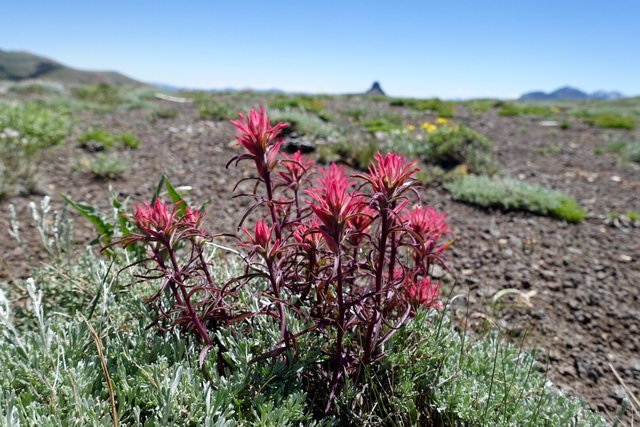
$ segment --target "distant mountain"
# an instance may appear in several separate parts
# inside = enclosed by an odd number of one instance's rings
[[[519,99],[522,100],[583,100],[598,99],[602,100],[617,99],[624,97],[620,92],[612,92],[598,91],[590,94],[575,88],[566,86],[549,93],[547,93],[540,91],[529,92],[522,95]]]
[[[365,96],[366,95],[387,96],[381,87],[381,86],[379,82],[375,81],[367,92],[365,92]]]
[[[0,50],[0,80],[19,81],[33,79],[49,80],[69,84],[88,84],[107,83],[115,85],[141,85],[143,84],[124,75],[117,72],[109,71],[88,71],[80,70],[69,67],[47,58],[23,51],[6,51]]]

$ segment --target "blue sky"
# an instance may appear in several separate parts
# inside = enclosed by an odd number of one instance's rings
[[[365,1],[252,1],[224,2],[199,0],[19,1],[1,1],[0,50],[28,50],[81,69],[116,70],[143,81],[202,88],[278,88],[290,91],[333,93],[350,93],[364,91],[377,79],[388,94],[398,96],[458,98],[481,97],[516,97],[529,90],[551,90],[567,84],[587,90],[618,90],[628,95],[640,95],[640,0],[565,0]]]

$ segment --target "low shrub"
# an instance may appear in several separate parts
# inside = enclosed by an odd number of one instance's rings
[[[82,134],[78,139],[78,141],[82,147],[90,149],[92,151],[108,150],[115,144],[116,140],[116,136],[111,133],[101,129],[92,129]]]
[[[616,142],[610,143],[604,146],[594,148],[594,154],[615,153],[621,156],[622,160],[626,162],[630,161],[640,163],[640,142],[630,142],[620,141]]]
[[[358,105],[342,111],[341,110],[341,114],[347,116],[352,120],[356,122],[360,122],[364,117],[366,117],[369,111],[364,105]]]
[[[289,134],[294,133],[316,139],[327,139],[334,135],[338,134],[338,130],[333,124],[325,122],[313,114],[289,110],[287,111],[279,110],[275,110],[270,112],[272,122],[285,122],[289,126],[284,130],[285,134]]]
[[[400,116],[396,114],[388,113],[384,113],[386,114],[381,114],[377,117],[370,119],[362,121],[362,124],[368,132],[374,133],[379,132],[390,132],[394,130],[402,129],[402,120]]]
[[[16,94],[29,96],[32,95],[61,95],[65,93],[65,89],[63,85],[56,82],[40,80],[26,80],[28,81],[14,82],[8,86],[8,91]]]
[[[117,142],[121,143],[124,148],[137,149],[140,143],[138,139],[131,133],[115,134],[109,132],[101,129],[92,129],[82,134],[78,139],[78,141],[82,147],[92,151],[102,151],[111,149]]]
[[[602,128],[608,128],[632,130],[636,128],[636,119],[631,116],[621,114],[609,113],[598,113],[600,114],[586,115],[585,122],[590,125]]]
[[[38,178],[37,173],[40,151],[63,143],[68,134],[71,127],[68,114],[55,109],[49,109],[35,103],[19,104],[15,105],[0,103],[0,197],[13,195],[17,192],[25,194],[31,194],[37,186]]]
[[[542,215],[551,216],[562,219],[568,222],[580,222],[586,214],[576,201],[560,192],[548,189],[542,186],[504,177],[491,178],[486,176],[466,175],[445,184],[445,188],[451,193],[454,199],[484,207],[496,207],[508,210],[520,210]]]
[[[553,116],[557,111],[553,108],[547,106],[530,104],[518,104],[508,103],[499,108],[498,115],[507,116],[531,115],[534,116]]]
[[[118,138],[122,144],[125,148],[134,149],[135,149],[139,148],[140,142],[132,133],[122,133],[124,134],[120,134]]]
[[[77,99],[105,105],[110,106],[115,106],[121,103],[124,99],[119,88],[115,86],[105,83],[101,83],[94,85],[88,85],[75,87],[71,89],[71,94]]]
[[[174,108],[160,108],[162,109],[157,109],[151,112],[149,116],[149,120],[153,123],[159,120],[174,119],[178,114],[178,110]]]
[[[35,272],[35,277],[15,288],[0,282],[0,358],[3,374],[0,378],[0,416],[10,425],[107,425],[117,421],[120,425],[287,426],[380,425],[382,419],[391,425],[552,425],[607,426],[602,418],[588,409],[585,404],[566,396],[546,382],[532,355],[500,342],[496,336],[474,338],[462,336],[448,319],[422,310],[388,341],[388,353],[364,374],[359,382],[348,382],[336,402],[336,413],[326,417],[314,409],[312,385],[303,379],[322,362],[322,342],[300,338],[306,350],[300,359],[290,362],[251,359],[270,348],[272,336],[278,333],[276,325],[263,316],[233,326],[220,336],[226,347],[226,357],[233,368],[219,376],[211,359],[201,367],[192,355],[198,352],[199,343],[183,333],[150,333],[146,325],[154,319],[143,303],[150,286],[142,284],[124,289],[123,284],[136,281],[136,268],[122,269],[87,252],[74,264],[51,265]],[[241,266],[233,261],[210,270],[215,280],[226,283],[233,274],[241,274]],[[246,302],[252,296],[244,291],[237,298]],[[9,289],[21,289],[21,294],[9,293]],[[19,299],[29,304],[10,304]]]
[[[325,107],[324,103],[320,99],[310,96],[294,95],[296,96],[279,96],[268,104],[270,109],[280,110],[297,109],[303,112],[315,113],[316,114],[321,113]]]
[[[474,99],[472,100],[462,102],[462,106],[463,105],[472,112],[476,114],[480,114],[493,108],[497,107],[499,101],[490,99]]]
[[[85,170],[92,173],[96,178],[112,180],[121,178],[129,169],[129,163],[119,155],[114,153],[97,153],[93,159],[89,162],[88,166]]]
[[[225,102],[216,99],[212,100],[207,98],[206,101],[199,103],[199,118],[205,120],[224,121],[233,119],[235,116],[235,109]]]
[[[422,127],[426,133],[417,136],[410,132],[402,132],[390,134],[386,144],[386,148],[414,158],[418,158],[430,164],[450,170],[464,164],[470,172],[491,175],[495,174],[499,168],[491,153],[493,142],[483,135],[471,129],[461,125],[444,124],[440,126],[426,122]]]
[[[323,145],[318,149],[319,161],[322,163],[338,162],[347,164],[356,169],[365,170],[370,164],[373,159],[375,154],[379,149],[378,144],[370,141],[368,142],[359,141],[355,142],[345,138],[341,138],[331,144]]]
[[[392,106],[405,106],[417,111],[429,111],[436,114],[440,117],[445,118],[450,118],[454,116],[455,103],[443,101],[437,98],[427,99],[401,98],[395,98],[388,102]]]

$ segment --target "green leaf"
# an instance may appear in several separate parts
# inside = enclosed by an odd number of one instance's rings
[[[86,219],[92,224],[99,235],[101,241],[108,243],[113,233],[113,227],[102,219],[96,212],[96,208],[94,206],[76,202],[65,196],[63,198],[67,204],[77,211],[80,215]]]
[[[178,204],[177,207],[177,211],[180,216],[184,215],[188,206],[186,202],[182,197],[175,189],[170,182],[168,178],[164,177],[164,179],[167,192],[171,200],[174,204]]]
[[[163,186],[164,186],[165,181],[165,177],[166,176],[162,175],[160,180],[153,195],[151,201],[151,203],[152,205],[159,196]]]

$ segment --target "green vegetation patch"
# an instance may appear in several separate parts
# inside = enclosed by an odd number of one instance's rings
[[[295,133],[309,137],[313,139],[327,139],[338,134],[338,130],[336,126],[321,119],[317,115],[293,110],[276,110],[270,111],[269,116],[272,123],[285,122],[290,126],[285,131],[286,134]]]
[[[466,165],[470,172],[492,175],[500,169],[491,152],[493,142],[485,136],[471,129],[461,125],[450,125],[437,126],[431,125],[434,130],[418,137],[412,134],[405,132],[390,136],[387,142],[389,151],[396,151],[408,157],[418,158],[429,164],[436,165],[445,169],[449,170],[461,165]]]
[[[576,425],[605,426],[605,422],[582,402],[568,397],[547,383],[531,354],[501,342],[496,335],[471,339],[460,334],[446,317],[434,311],[421,312],[388,342],[385,357],[365,372],[361,384],[346,383],[336,404],[336,413],[326,417],[310,397],[315,383],[306,381],[326,361],[321,351],[324,343],[303,336],[299,345],[305,349],[300,359],[249,361],[271,348],[273,337],[278,335],[278,325],[264,315],[239,323],[217,336],[225,347],[224,358],[228,366],[223,376],[218,373],[215,356],[207,356],[201,369],[198,365],[199,342],[182,333],[156,333],[146,327],[155,317],[143,302],[153,288],[146,284],[126,285],[137,281],[138,267],[122,268],[128,262],[120,250],[113,266],[88,251],[74,263],[64,261],[34,272],[34,277],[16,287],[0,283],[0,366],[4,367],[0,382],[0,417],[15,425],[111,425],[116,418],[121,425],[283,426],[380,425],[380,420],[388,420],[391,425]],[[241,271],[236,263],[222,262],[212,273],[219,282],[227,281],[231,270]],[[244,291],[237,297],[244,301],[250,296]],[[11,304],[19,300],[29,300],[29,304]]]
[[[92,129],[82,134],[78,139],[78,141],[82,147],[89,149],[91,151],[98,151],[109,150],[118,142],[120,142],[124,148],[137,149],[140,143],[138,139],[131,133],[115,134],[109,132],[101,129]]]
[[[499,115],[506,116],[533,115],[531,116],[552,116],[557,113],[556,109],[548,106],[543,105],[529,104],[521,104],[507,103],[500,108],[498,112]]]
[[[452,193],[453,199],[484,207],[496,207],[508,210],[521,210],[541,215],[550,216],[562,219],[568,222],[578,222],[584,219],[586,213],[575,200],[558,191],[548,189],[542,186],[504,177],[497,177],[491,178],[486,176],[466,175],[445,184],[445,188]]]
[[[0,197],[11,195],[17,192],[28,194],[35,189],[37,182],[37,166],[39,159],[39,152],[46,148],[62,144],[69,133],[71,127],[69,118],[67,113],[57,109],[46,108],[37,103],[15,104],[0,103]]]
[[[236,108],[233,107],[229,104],[221,100],[215,99],[209,99],[205,101],[199,102],[199,118],[204,120],[223,121],[231,120],[237,118]]]
[[[92,173],[96,178],[111,180],[121,178],[129,169],[129,163],[120,156],[114,153],[97,153],[94,158],[90,161],[86,170]]]
[[[585,116],[585,122],[593,126],[604,128],[622,129],[631,130],[635,129],[636,125],[636,119],[633,117],[628,115],[611,113],[602,113],[598,114]]]
[[[614,153],[620,155],[623,161],[631,161],[635,162],[640,163],[640,142],[629,142],[622,141],[618,142],[614,142],[601,147],[597,147],[594,149],[594,153],[599,155],[605,153]]]
[[[396,98],[389,101],[389,105],[394,106],[402,106],[410,108],[417,111],[429,111],[434,113],[443,118],[450,118],[454,116],[455,102],[443,101],[437,98],[426,99],[404,98]]]
[[[77,99],[110,106],[114,106],[122,102],[123,98],[119,87],[105,83],[101,83],[96,85],[88,85],[76,87],[71,89],[72,95]]]
[[[367,131],[371,133],[382,132],[389,132],[403,128],[402,127],[402,119],[399,115],[391,113],[385,113],[381,114],[377,117],[365,120],[361,122]]]
[[[279,96],[268,104],[270,108],[279,110],[296,109],[303,111],[317,114],[323,111],[325,107],[324,103],[317,97],[297,95],[293,96]]]
[[[472,99],[474,100],[465,101],[461,104],[474,113],[480,114],[491,109],[497,107],[500,101],[493,99]]]

